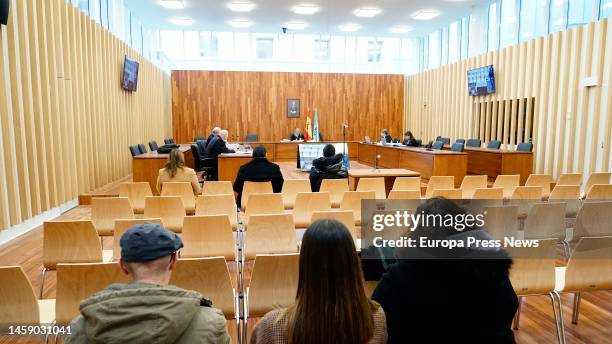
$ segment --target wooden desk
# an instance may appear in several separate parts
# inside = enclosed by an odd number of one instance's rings
[[[385,180],[385,186],[386,196],[388,196],[390,192],[397,177],[419,177],[420,173],[414,171],[403,169],[376,169],[378,170],[370,169],[349,169],[349,186],[351,190],[356,190],[359,182],[360,178],[370,178],[383,177]]]
[[[467,170],[468,174],[484,175],[488,175],[490,179],[495,179],[499,175],[521,175],[520,182],[523,186],[529,176],[533,172],[533,152],[521,152],[506,150],[497,150],[484,148],[466,147],[464,149],[468,156],[468,163]],[[446,145],[444,149],[450,149],[450,145]]]
[[[133,157],[132,165],[133,173],[133,182],[149,182],[151,189],[155,195],[159,194],[156,188],[156,186],[159,170],[163,168],[167,161],[169,154],[160,154],[155,151]],[[195,169],[195,164],[190,145],[186,144],[182,144],[179,149],[184,154],[186,167],[187,166]]]
[[[418,172],[422,178],[428,179],[432,176],[454,176],[456,186],[460,185],[464,177],[467,173],[467,162],[468,158],[467,153],[461,153],[442,150],[427,150],[424,148],[419,148],[400,146],[384,146],[372,144],[359,143],[359,161],[373,166],[377,155],[381,155],[377,166],[384,168],[396,169],[399,168]]]
[[[232,183],[235,181],[239,168],[244,164],[252,160],[252,153],[231,153],[227,154],[220,154],[218,158],[218,175],[219,181],[231,181]]]

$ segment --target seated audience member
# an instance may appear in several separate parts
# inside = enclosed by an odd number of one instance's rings
[[[159,224],[145,223],[134,226],[122,236],[120,241],[121,253],[120,268],[129,278],[129,284],[112,284],[104,290],[93,295],[80,303],[80,314],[71,324],[71,334],[64,337],[63,343],[69,344],[78,343],[178,343],[182,344],[199,343],[230,343],[230,338],[227,332],[225,318],[220,310],[212,308],[212,304],[199,293],[168,285],[177,260],[177,252],[183,245],[180,237],[164,228]]]
[[[397,250],[398,263],[390,266],[371,297],[381,304],[386,314],[389,343],[515,343],[511,325],[518,306],[518,300],[509,278],[509,269],[512,263],[506,252],[498,249],[476,248],[429,248],[417,247]],[[435,227],[420,226],[408,236],[418,243],[423,236],[431,240],[461,240],[465,243],[468,237],[483,240],[492,239],[483,229],[469,228],[461,231],[443,224]],[[466,212],[451,201],[441,198],[433,198],[418,207],[416,213],[425,216],[465,216]],[[447,320],[441,328],[440,320],[442,313]]]
[[[382,129],[381,134],[381,142],[386,143],[390,143],[392,142],[392,138],[387,129]]]
[[[293,141],[302,141],[304,140],[304,136],[301,132],[301,128],[296,128],[294,132],[291,135],[290,140]]]
[[[217,127],[216,127],[214,128],[213,128],[211,133],[208,137],[206,141],[206,147],[211,142],[213,138],[218,137],[219,133],[220,135],[221,128]]]
[[[168,160],[164,168],[159,170],[157,182],[157,190],[161,193],[164,182],[190,182],[195,196],[201,193],[201,191],[199,182],[195,170],[185,166],[184,155],[179,149],[174,149],[170,152]]]
[[[281,192],[284,179],[279,166],[267,160],[265,147],[261,146],[257,146],[253,151],[253,159],[239,168],[236,179],[233,185],[234,191],[238,194],[237,201],[238,206],[240,207],[242,192],[245,181],[260,182],[272,181],[273,192],[277,193]]]
[[[268,312],[255,327],[251,339],[251,344],[320,343],[348,344],[379,343],[386,343],[387,335],[384,312],[380,305],[368,299],[364,290],[364,278],[352,235],[342,223],[334,220],[323,219],[313,222],[304,234],[300,251],[298,288],[294,305],[286,309],[280,309]]]
[[[335,154],[335,147],[331,144],[327,144],[323,150],[323,157],[315,159],[309,176],[312,192],[318,192],[319,190],[323,179],[341,179],[348,178],[348,173],[343,163],[343,154]]]
[[[402,143],[403,145],[413,147],[418,147],[418,144],[411,131],[407,131],[404,135],[404,139]]]
[[[205,167],[212,167],[214,171],[211,171],[212,175],[212,180],[218,180],[218,163],[217,159],[219,154],[230,153],[234,153],[235,151],[230,149],[227,147],[228,131],[226,130],[220,130],[219,135],[212,138],[210,142],[207,146],[204,155],[204,163]]]

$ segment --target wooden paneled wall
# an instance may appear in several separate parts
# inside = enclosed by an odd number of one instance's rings
[[[169,76],[145,60],[106,30],[64,0],[11,0],[9,26],[1,26],[0,39],[0,168],[0,229],[15,225],[75,198],[80,194],[130,174],[131,160],[128,145],[136,143],[144,143],[152,139],[160,140],[170,134],[168,106]],[[124,54],[140,60],[140,78],[137,92],[130,94],[120,88]]]
[[[591,171],[610,171],[612,162],[612,93],[610,87],[612,72],[612,27],[606,19],[475,57],[416,75],[407,78],[405,126],[424,140],[433,139],[438,135],[449,136],[453,139],[479,137],[484,141],[496,139],[504,141],[504,148],[514,149],[517,144],[532,139],[535,153],[534,168],[535,173],[550,173],[556,176],[564,172],[583,172],[586,178]],[[490,64],[494,64],[497,87],[497,94],[479,97],[468,97],[466,70]],[[595,87],[584,87],[583,82],[585,77],[596,77],[600,84]]]
[[[232,140],[244,140],[246,134],[258,134],[261,141],[276,141],[288,137],[296,127],[305,128],[306,117],[309,111],[314,122],[314,110],[319,109],[319,128],[325,140],[342,140],[342,123],[348,123],[347,140],[361,140],[366,134],[378,138],[381,129],[388,128],[394,136],[401,136],[404,106],[404,77],[400,75],[380,75],[301,73],[239,72],[188,71],[172,71],[173,135],[180,142],[189,142],[197,135],[207,136],[213,126],[228,128]],[[301,98],[301,117],[297,119],[287,118],[287,99]]]

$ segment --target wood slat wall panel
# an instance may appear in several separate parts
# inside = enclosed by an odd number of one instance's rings
[[[177,142],[191,142],[196,135],[207,135],[214,126],[228,128],[232,140],[243,140],[248,133],[258,134],[261,141],[276,141],[289,136],[297,126],[304,129],[308,110],[313,121],[315,108],[319,110],[319,128],[325,140],[342,140],[342,123],[349,123],[346,140],[361,140],[366,134],[378,140],[380,130],[387,127],[394,137],[401,137],[403,129],[404,95],[404,77],[400,75],[375,75],[307,73],[229,72],[194,71],[172,71],[172,91],[173,135]],[[301,117],[297,119],[287,118],[287,99],[301,98]]]
[[[556,177],[563,172],[583,172],[586,179],[591,172],[610,170],[612,162],[612,117],[611,113],[612,93],[609,86],[612,73],[612,25],[606,19],[471,58],[406,78],[406,98],[409,103],[405,110],[405,126],[425,142],[439,136],[451,136],[451,139],[477,137],[487,141],[495,139],[502,140],[506,149],[514,149],[517,144],[529,139],[529,133],[533,131],[534,155],[534,172],[539,173],[549,173]],[[468,95],[466,75],[468,69],[482,66],[488,64],[495,64],[497,89],[496,94],[473,98]],[[592,76],[599,80],[599,87],[583,87],[584,78]]]
[[[128,175],[131,170],[131,157],[127,145],[163,139],[171,134],[171,114],[169,110],[170,76],[149,62],[65,0],[35,0],[29,1],[11,0],[10,24],[0,28],[0,172],[0,229],[5,229],[76,198],[78,194],[86,192]],[[140,61],[140,78],[137,93],[128,93],[119,88],[125,54]]]

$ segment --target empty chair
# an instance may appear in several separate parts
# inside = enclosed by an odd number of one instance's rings
[[[578,212],[573,232],[572,241],[576,241],[581,238],[585,237],[608,236],[612,236],[612,209],[612,201],[605,201],[595,202],[589,201],[584,203]]]
[[[578,322],[581,292],[588,291],[608,290],[612,289],[612,237],[594,237],[590,238],[581,238],[568,261],[567,266],[556,267],[556,283],[555,290],[558,292],[574,292],[574,301],[572,323],[577,324]]]
[[[137,145],[133,145],[129,147],[132,158],[133,157],[137,156],[141,154],[140,150]]]
[[[341,210],[349,210],[353,212],[355,219],[355,225],[361,226],[361,216],[362,200],[375,200],[376,196],[374,191],[345,191],[340,207]]]
[[[502,240],[506,237],[517,237],[517,233],[519,228],[518,213],[518,206],[494,206],[492,207],[484,207],[482,212],[486,215],[484,220],[485,224],[484,228],[494,239]]]
[[[340,211],[334,210],[336,211],[316,211],[312,213],[311,223],[321,219],[331,219],[336,220],[344,224],[351,233],[355,239],[357,235],[356,229],[353,212],[351,211]]]
[[[612,184],[593,184],[586,196],[587,201],[588,200],[612,200]]]
[[[436,150],[442,150],[444,145],[444,142],[440,141],[436,141],[435,143],[434,141],[432,148]]]
[[[476,189],[487,189],[487,183],[488,175],[468,175],[464,177],[460,188],[462,192],[462,198],[467,199],[472,199]]]
[[[399,177],[395,179],[392,190],[401,191],[417,191],[421,191],[421,177]]]
[[[509,199],[513,195],[514,189],[520,185],[520,175],[498,175],[493,185],[494,188],[500,188],[500,187],[504,189],[504,198]]]
[[[271,193],[260,194],[256,193],[257,194],[252,194],[248,197],[253,201],[250,206],[246,211],[244,216],[243,221],[245,225],[249,223],[249,218],[254,215],[279,214],[284,214],[284,207],[281,194],[277,194]]]
[[[431,195],[431,198],[438,197],[443,197],[449,199],[455,200],[462,199],[462,191],[459,189],[434,189]]]
[[[561,185],[557,184],[550,194],[549,199],[548,197],[549,202],[558,201],[567,203],[566,210],[566,217],[575,218],[580,206],[580,185]]]
[[[232,182],[228,181],[205,181],[202,188],[202,195],[215,195],[228,194],[234,196],[234,191],[232,186]]]
[[[378,199],[386,199],[385,181],[383,177],[379,177],[375,178],[361,178],[359,179],[356,191],[375,191],[376,197]]]
[[[420,190],[391,190],[387,199],[392,200],[411,200],[415,199],[416,200],[421,198],[421,194]]]
[[[175,143],[173,138],[166,138],[165,140],[164,138],[164,143],[167,144],[173,144]]]
[[[248,198],[250,194],[259,193],[273,193],[272,183],[268,181],[269,182],[257,182],[245,181],[241,197],[241,208],[243,211],[246,209],[248,202]]]
[[[556,185],[581,185],[582,181],[583,174],[581,173],[565,173],[560,175],[557,181]]]
[[[503,200],[504,196],[503,191],[504,193],[504,188],[499,187],[501,188],[481,188],[474,190],[474,195],[473,193],[472,199],[481,200]]]
[[[550,186],[552,182],[552,176],[548,174],[531,174],[525,183],[525,186],[538,186],[542,188],[542,197],[547,199],[550,195]]]
[[[584,194],[588,194],[592,186],[596,184],[610,184],[610,180],[612,173],[604,172],[593,172],[589,177],[585,185]]]
[[[98,235],[103,236],[112,236],[115,225],[115,220],[120,219],[130,219],[134,218],[133,210],[127,197],[103,197],[101,198],[92,198],[91,203],[91,219],[97,231]]]
[[[494,141],[490,141],[487,145],[488,150],[489,149],[493,149],[497,150],[500,149],[501,145],[501,141],[496,140],[492,140]]]
[[[119,219],[115,221],[115,227],[113,233],[113,247],[112,254],[113,260],[118,261],[121,257],[120,239],[126,231],[135,226],[146,222],[162,224],[161,219],[159,218],[151,218],[149,219]]]
[[[149,147],[152,152],[157,151],[159,147],[158,146],[157,142],[154,140],[148,142]]]
[[[103,262],[103,254],[101,245],[96,230],[91,220],[80,220],[78,221],[52,221],[43,223],[43,250],[42,255],[43,267],[41,279],[41,288],[40,293],[41,299],[44,286],[44,278],[47,270],[55,270],[58,263],[78,263]]]
[[[524,237],[527,239],[539,239],[556,238],[564,240],[565,238],[565,203],[536,203],[531,206],[524,225]]]
[[[326,192],[330,194],[330,198],[332,205],[332,207],[336,208],[340,207],[341,202],[345,191],[349,191],[348,180],[346,179],[323,179],[320,188],[320,192]]]
[[[292,214],[277,214],[275,215],[254,215],[250,217],[248,230],[246,233],[246,239],[244,252],[246,259],[254,259],[257,254],[272,254],[293,253],[298,252],[296,233]]]
[[[139,147],[140,154],[144,154],[148,152],[147,151],[144,144],[138,144],[138,149]]]
[[[297,228],[305,228],[309,226],[311,222],[312,214],[318,211],[327,211],[331,210],[331,201],[328,193],[324,192],[315,193],[309,192],[307,193],[298,193],[296,197],[295,206],[293,212],[294,223]]]
[[[464,150],[464,144],[462,143],[456,143],[452,145],[451,150],[451,151],[458,152],[463,152]]]
[[[245,140],[247,143],[256,142],[258,141],[258,135],[256,134],[247,134]]]
[[[222,256],[231,261],[235,260],[235,254],[236,246],[231,225],[227,216],[223,215],[198,215],[186,217],[183,224],[182,235],[184,246],[181,250],[181,258],[193,258]]]
[[[454,184],[454,176],[431,176],[428,183],[426,191],[426,198],[432,198],[433,190],[438,189],[454,189],[455,185]]]
[[[541,186],[517,186],[514,190],[510,198],[510,199],[515,200],[541,200],[543,192]]]
[[[196,136],[193,138],[193,142],[201,141],[205,141],[206,139],[206,137],[202,136]]]
[[[298,193],[306,193],[311,192],[311,188],[309,180],[305,179],[291,179],[287,180],[284,180],[281,193],[283,202],[285,209],[293,209],[295,202],[296,197]]]
[[[204,159],[204,155],[207,145],[206,140],[197,140],[196,143],[197,146],[202,160]]]
[[[7,326],[11,325],[16,326],[28,325],[51,324],[55,319],[55,299],[37,300],[36,296],[31,283],[27,277],[23,269],[19,266],[5,266],[0,268],[0,325]]]
[[[532,152],[533,148],[533,144],[527,142],[518,144],[516,151],[517,150],[519,152]]]
[[[221,310],[227,320],[233,319],[237,321],[236,301],[235,297],[236,293],[232,286],[230,275],[225,258],[221,257],[210,257],[206,258],[186,259],[179,259],[172,273],[170,284],[186,290],[191,290],[199,292],[207,298],[213,301],[213,307]]]
[[[436,140],[439,141],[441,141],[443,144],[448,145],[452,142],[451,141],[449,137],[440,137]]]
[[[218,195],[202,195],[197,197],[195,215],[224,215],[228,217],[233,231],[236,231],[238,227],[237,212],[237,207],[233,195],[225,194]]]
[[[136,214],[142,214],[144,211],[145,202],[145,198],[153,195],[150,184],[147,182],[134,182],[130,183],[124,183],[120,184],[119,191],[119,197],[127,197],[129,201],[133,211]]]
[[[466,147],[471,147],[480,148],[482,144],[482,141],[479,139],[468,139],[466,143]]]
[[[144,217],[149,218],[160,218],[165,228],[166,228],[174,232],[180,233],[182,228],[185,211],[183,203],[180,197],[176,196],[158,196],[156,197],[146,197],[145,204]]]
[[[195,172],[199,172],[203,171],[203,167],[204,168],[200,150],[196,144],[191,144],[190,147],[192,154],[194,158]]]
[[[519,297],[519,306],[514,321],[514,328],[516,331],[519,327],[522,299],[523,297],[533,295],[550,295],[559,343],[564,343],[563,317],[559,294],[555,290],[556,239],[550,239],[546,240],[539,240],[539,247],[521,247],[507,248],[513,261],[510,271],[510,278],[513,287],[516,293]]]
[[[162,184],[161,196],[176,196],[180,197],[184,207],[186,213],[193,213],[195,210],[195,198],[193,189],[191,183],[187,182],[166,182]]]
[[[115,283],[127,283],[128,279],[126,275],[122,273],[117,263],[83,263],[81,264],[58,264],[57,269],[56,308],[56,321],[58,325],[68,325],[75,317],[79,315],[79,305],[83,300]]]
[[[465,145],[466,141],[465,139],[459,138],[457,140],[456,138],[455,144],[460,143]]]

